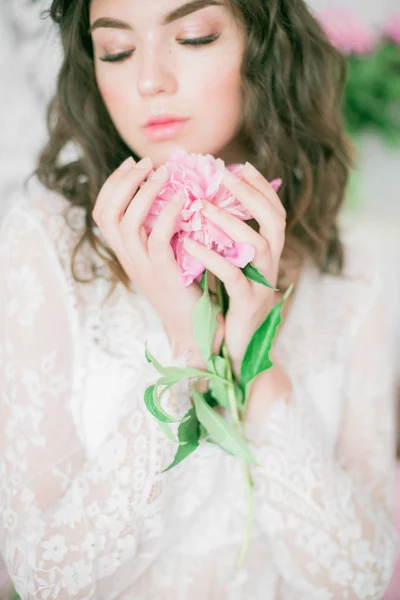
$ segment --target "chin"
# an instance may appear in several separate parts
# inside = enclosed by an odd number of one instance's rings
[[[147,145],[140,148],[130,145],[133,152],[140,158],[147,156],[151,158],[155,168],[159,167],[167,162],[171,153],[178,148],[188,153],[201,154],[205,155],[210,154],[217,158],[221,155],[222,149],[215,145],[215,140],[210,140],[210,142],[197,143],[193,141],[191,142],[183,140],[180,142],[176,140],[172,140],[169,142],[160,142]]]
[[[179,144],[167,143],[163,142],[165,143],[154,144],[144,147],[139,148],[133,145],[129,145],[133,153],[140,159],[149,156],[153,163],[155,169],[166,163],[172,151],[178,148],[182,149],[188,152],[189,151],[184,144]]]

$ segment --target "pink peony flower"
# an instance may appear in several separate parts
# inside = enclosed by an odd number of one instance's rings
[[[354,54],[357,55],[365,55],[371,53],[374,49],[377,43],[377,37],[372,29],[363,22],[352,12],[343,7],[336,6],[329,7],[320,13],[317,17],[331,44],[346,55]]]
[[[166,165],[170,172],[170,178],[160,195],[156,199],[144,224],[147,235],[151,232],[157,219],[166,205],[181,190],[185,193],[186,200],[176,224],[175,230],[171,243],[181,274],[183,286],[189,286],[194,280],[199,281],[205,270],[205,265],[193,258],[184,248],[184,240],[188,237],[223,256],[233,264],[242,268],[253,260],[255,252],[253,247],[249,244],[236,242],[201,213],[204,200],[224,209],[241,220],[251,220],[252,216],[230,191],[221,184],[226,164],[220,159],[216,159],[210,155],[189,154],[181,150],[175,150],[170,156]],[[241,179],[242,176],[242,165],[232,165],[226,168]],[[280,186],[281,180],[275,180],[271,183],[276,191]]]
[[[384,28],[384,34],[385,38],[394,43],[400,46],[400,13],[391,17],[386,24]]]

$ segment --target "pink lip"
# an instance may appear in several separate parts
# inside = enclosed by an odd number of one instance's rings
[[[143,130],[146,136],[153,141],[162,141],[174,138],[182,131],[187,120],[174,117],[163,116],[155,119],[150,119],[143,128]]]

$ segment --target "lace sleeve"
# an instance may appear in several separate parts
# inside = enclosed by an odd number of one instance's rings
[[[18,209],[13,209],[5,219],[0,235],[0,539],[1,551],[16,589],[23,599],[88,599],[115,598],[132,584],[163,549],[167,548],[183,531],[184,523],[192,519],[210,493],[210,478],[202,478],[205,484],[194,493],[196,472],[209,467],[201,452],[181,465],[164,474],[159,474],[172,460],[176,445],[169,441],[146,410],[133,385],[131,408],[91,461],[87,458],[76,429],[70,408],[74,385],[74,315],[66,292],[64,274],[50,241],[36,219]],[[191,490],[190,501],[182,508]]]
[[[380,600],[390,581],[397,551],[396,535],[393,522],[393,499],[395,460],[394,375],[395,367],[391,352],[389,323],[385,323],[385,314],[377,295],[353,329],[343,388],[344,408],[339,439],[335,448],[326,438],[314,405],[306,398],[298,396],[295,389],[288,403],[280,399],[269,407],[265,423],[254,442],[255,455],[263,468],[255,468],[256,500],[261,507],[261,526],[270,538],[277,567],[282,579],[282,597],[293,599],[344,600]]]

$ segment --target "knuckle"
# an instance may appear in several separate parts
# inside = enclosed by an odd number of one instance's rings
[[[233,287],[237,288],[242,286],[244,282],[244,277],[241,271],[237,268],[233,268],[231,271],[230,276],[230,282]]]
[[[258,240],[257,249],[259,254],[261,255],[265,255],[269,250],[269,245],[266,239],[260,236],[260,239]]]
[[[122,219],[119,225],[119,230],[121,238],[128,239],[128,240],[133,237],[133,232],[132,221],[127,219]]]
[[[161,253],[164,245],[163,242],[164,242],[163,238],[159,235],[157,235],[157,232],[154,232],[149,236],[148,241],[148,250],[151,255],[157,258],[161,258]]]

